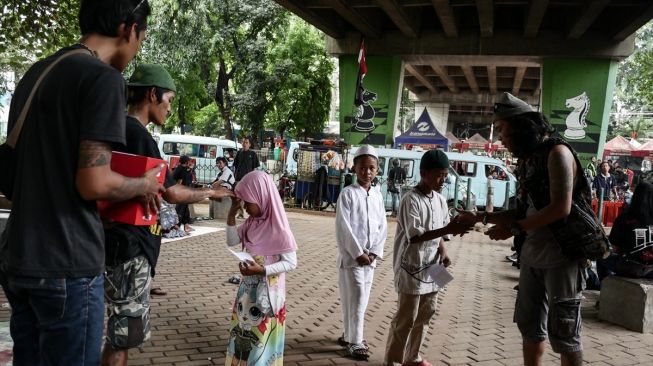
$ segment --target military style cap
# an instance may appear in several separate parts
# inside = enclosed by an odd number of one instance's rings
[[[177,91],[174,81],[168,72],[162,66],[153,64],[141,64],[136,67],[127,84],[129,86],[153,86],[168,90],[175,92]]]
[[[369,145],[364,145],[357,149],[354,158],[358,158],[359,156],[368,155],[372,156],[378,160],[378,154],[375,148]]]
[[[533,112],[532,107],[527,103],[507,92],[504,92],[501,96],[498,102],[494,104],[494,120],[503,119],[519,115],[524,113]]]
[[[442,169],[449,168],[449,160],[447,156],[443,151],[439,150],[427,150],[422,157],[420,163],[420,170]]]

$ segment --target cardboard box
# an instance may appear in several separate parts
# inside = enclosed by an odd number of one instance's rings
[[[141,203],[135,199],[121,202],[101,201],[97,201],[97,205],[100,216],[104,219],[139,226],[148,226],[157,223],[157,214],[152,214],[149,220],[144,216],[144,210]],[[128,177],[140,177],[147,171],[161,164],[165,164],[165,160],[156,159],[143,156],[124,153],[112,151],[111,169],[116,172]],[[163,183],[165,178],[166,167],[164,167],[158,177],[159,183]]]

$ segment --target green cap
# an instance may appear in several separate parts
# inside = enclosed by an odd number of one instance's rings
[[[153,86],[176,92],[176,87],[174,81],[169,73],[162,66],[153,64],[141,64],[136,67],[127,84],[129,86]]]
[[[449,160],[447,156],[443,151],[439,150],[429,150],[422,156],[420,164],[420,170],[442,169],[449,168]]]

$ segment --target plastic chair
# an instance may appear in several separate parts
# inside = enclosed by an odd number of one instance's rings
[[[640,228],[638,229],[634,229],[635,235],[635,245],[634,249],[636,249],[645,245],[647,241],[646,234],[648,229],[644,229]]]

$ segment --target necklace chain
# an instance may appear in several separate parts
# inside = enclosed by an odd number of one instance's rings
[[[87,46],[85,43],[81,42],[77,43],[92,54],[91,55],[97,58],[99,58],[99,57],[96,51]]]
[[[421,193],[426,197],[430,199],[431,199],[434,197],[434,193],[435,192],[431,191],[430,195],[426,194],[421,188],[421,187],[418,186],[420,185],[416,186],[416,187],[420,192]]]

